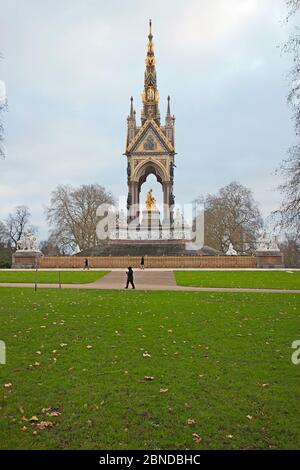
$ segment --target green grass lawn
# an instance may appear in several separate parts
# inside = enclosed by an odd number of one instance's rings
[[[178,271],[175,273],[177,284],[184,286],[209,287],[218,287],[249,288],[291,289],[293,290],[300,289],[300,271],[291,273],[280,271]]]
[[[8,270],[6,271],[0,271],[0,282],[23,283],[46,283],[55,284],[59,283],[59,275],[60,277],[60,282],[63,284],[80,284],[91,283],[104,276],[109,271],[59,271],[44,271],[40,270],[36,273],[35,271],[12,271]]]
[[[6,342],[8,364],[0,366],[0,449],[239,449],[295,449],[300,447],[299,407],[300,367],[291,363],[291,343],[300,337],[299,296],[290,294],[225,294],[190,292],[157,292],[64,290],[30,291],[26,289],[0,288],[0,339]],[[48,429],[41,429],[43,420],[52,423]],[[25,420],[35,416],[33,423]]]

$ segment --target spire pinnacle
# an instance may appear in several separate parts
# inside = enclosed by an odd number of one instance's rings
[[[150,41],[151,40],[153,39],[152,30],[152,21],[150,18],[149,23],[149,33],[148,37]]]
[[[130,102],[130,114],[129,112],[128,120],[132,122],[135,122],[135,112],[133,102],[133,98],[131,95]]]
[[[131,101],[130,110],[130,117],[134,116],[133,115],[133,111],[134,113],[133,108],[133,96],[131,96],[130,101]]]
[[[149,22],[149,26],[148,43],[148,49],[146,63],[147,65],[151,65],[151,63],[155,64],[154,51],[153,44],[152,39],[153,41],[152,26],[152,21],[150,18]]]
[[[170,117],[171,116],[170,107],[170,96],[168,96],[167,99],[168,103],[167,108],[167,117]]]
[[[156,72],[156,64],[154,52],[152,28],[152,21],[150,18],[149,23],[149,29],[146,62],[145,80],[144,81],[143,101],[142,122],[144,122],[147,118],[154,119],[158,122],[160,118],[158,105],[159,101],[159,95],[157,87]]]

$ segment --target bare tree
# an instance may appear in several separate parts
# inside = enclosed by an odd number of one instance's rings
[[[300,8],[300,0],[286,0],[287,5],[288,9],[288,18],[297,12]]]
[[[294,231],[300,223],[300,142],[289,149],[288,158],[283,161],[278,171],[284,178],[284,182],[279,188],[283,196],[283,201],[281,207],[274,214],[280,217],[280,224],[283,228]],[[300,135],[300,38],[299,29],[297,28],[292,35],[284,47],[285,52],[293,54],[293,65],[290,72],[291,84],[291,91],[288,97],[288,102],[292,109],[296,133],[298,140]],[[286,0],[289,11],[287,20],[300,9],[300,0]]]
[[[292,235],[288,234],[285,239],[280,245],[280,249],[284,256],[284,260],[285,264],[286,267],[295,268],[300,268],[300,249],[299,236],[295,235]]]
[[[230,242],[239,253],[254,253],[259,231],[262,226],[262,220],[258,206],[254,199],[251,191],[247,188],[235,182],[233,182],[219,190],[218,194],[214,195],[208,195],[205,199],[205,244],[225,253],[228,249]]]
[[[0,222],[0,243],[2,244],[6,244],[8,241],[7,233],[5,224],[1,221]]]
[[[300,221],[300,145],[290,148],[289,153],[290,154],[289,158],[284,161],[280,169],[281,174],[284,176],[285,180],[283,184],[279,186],[279,188],[284,197],[279,211],[275,211],[275,215],[280,215],[280,225],[284,228],[293,231],[299,227]]]
[[[63,255],[65,254],[57,244],[53,236],[50,236],[48,239],[40,242],[40,250],[44,255],[49,256],[58,256]]]
[[[8,242],[5,224],[4,223],[0,221],[0,268],[9,268],[11,267],[12,255],[12,251],[13,251],[9,243]]]
[[[74,251],[78,246],[81,251],[90,248],[98,244],[98,240],[96,234],[96,228],[98,220],[96,213],[98,207],[104,203],[113,204],[114,200],[112,194],[103,187],[97,184],[83,185],[78,188],[74,188],[70,186],[59,186],[52,192],[51,197],[50,206],[46,208],[46,213],[47,219],[51,227],[51,238],[60,249],[64,251]]]
[[[13,248],[16,249],[17,247],[17,243],[25,233],[29,231],[33,233],[37,230],[30,224],[31,215],[27,206],[16,206],[14,213],[9,214],[8,218],[0,225],[1,239],[7,243]]]
[[[9,268],[11,267],[12,259],[12,248],[8,245],[5,243],[0,242],[0,268]]]

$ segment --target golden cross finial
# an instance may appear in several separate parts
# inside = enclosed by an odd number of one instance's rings
[[[149,38],[152,37],[152,21],[150,18],[149,23]]]
[[[152,29],[152,21],[150,18],[149,23],[149,31],[148,40],[149,38],[148,45],[148,56],[154,56],[153,47],[152,38],[153,40]]]

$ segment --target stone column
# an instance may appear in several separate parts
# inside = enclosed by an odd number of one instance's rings
[[[163,186],[163,200],[164,208],[163,219],[163,223],[169,223],[170,219],[170,210],[169,206],[170,194],[170,186],[168,183],[164,183]]]
[[[128,221],[129,223],[138,218],[139,212],[139,191],[137,182],[133,182],[129,184],[128,201]]]
[[[174,206],[173,197],[173,185],[170,181],[170,183],[164,183],[163,187],[164,199],[164,222],[172,224],[171,225],[172,227],[174,220],[174,209],[173,204]]]

